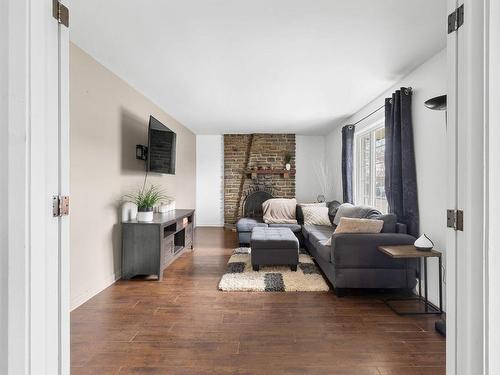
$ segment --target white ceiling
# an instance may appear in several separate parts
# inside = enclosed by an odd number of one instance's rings
[[[139,0],[78,0],[71,3],[71,40],[101,63],[159,105],[171,115],[198,134],[217,134],[237,132],[295,132],[301,134],[323,134],[373,99],[427,59],[446,46],[446,0]]]

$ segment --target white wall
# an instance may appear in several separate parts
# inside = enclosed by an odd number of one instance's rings
[[[8,54],[7,15],[7,0],[0,0],[0,177],[0,211],[2,214],[0,216],[0,332],[3,332],[0,336],[0,374],[7,374],[7,341],[8,337],[7,333],[8,321],[7,309],[8,293],[8,242],[7,233],[8,229],[7,214],[7,178],[4,177],[8,174],[7,155],[8,151],[7,147],[8,131],[7,133],[8,112],[8,64],[7,59]]]
[[[428,110],[424,105],[424,101],[435,96],[446,94],[446,53],[444,50],[430,59],[344,122],[347,124],[354,123],[385,103],[384,98],[389,97],[396,89],[409,86],[413,88],[412,110],[417,176],[418,193],[420,217],[420,231],[427,234],[435,243],[435,248],[445,252],[446,241],[445,234],[446,226],[447,166],[445,114],[441,112]],[[336,174],[341,175],[341,127],[337,127],[326,137],[327,161]],[[438,267],[435,261],[429,261],[429,297],[432,302],[437,303],[438,299]],[[379,119],[384,115],[384,109],[355,127],[357,131]],[[335,199],[342,200],[342,182],[340,178],[335,183],[333,190]]]
[[[196,209],[196,226],[223,226],[224,221],[223,202],[223,183],[224,167],[223,144],[223,135],[196,135],[196,168],[197,172]],[[320,173],[320,169],[325,169],[325,136],[314,136],[296,135],[296,197],[299,202],[315,202],[319,194],[323,194]],[[332,171],[328,171],[327,175],[328,185],[332,186]],[[332,194],[326,193],[327,198],[331,198]]]
[[[298,202],[315,202],[319,194],[327,195],[323,187],[325,182],[331,186],[331,173],[325,174],[326,179],[323,178],[322,170],[325,170],[325,136],[314,136],[296,135],[296,197]]]
[[[196,168],[197,172],[196,179],[196,226],[224,226],[223,198],[223,171],[224,167],[223,158],[223,135],[196,135]]]
[[[71,202],[72,206],[70,231],[71,249],[71,308],[76,307],[121,277],[121,226],[120,203],[121,197],[142,185],[144,180],[145,163],[135,159],[135,144],[146,144],[149,114],[159,119],[177,134],[176,153],[176,175],[148,174],[148,183],[160,185],[167,194],[175,198],[177,208],[194,208],[196,187],[196,137],[192,132],[166,113],[147,98],[111,72],[78,47],[71,43],[70,52],[70,119],[71,123],[70,150],[70,159]]]

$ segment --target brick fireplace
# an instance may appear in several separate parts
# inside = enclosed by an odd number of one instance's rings
[[[225,134],[224,139],[224,222],[226,227],[233,227],[237,221],[242,215],[245,198],[250,194],[256,191],[265,191],[277,198],[295,198],[295,134]],[[286,171],[285,166],[285,156],[288,152],[291,157],[291,171]]]

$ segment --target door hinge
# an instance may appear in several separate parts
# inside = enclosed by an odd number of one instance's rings
[[[464,6],[463,4],[453,12],[452,13],[448,15],[448,34],[449,34],[456,31],[457,30],[463,25],[464,21]]]
[[[447,226],[448,228],[452,228],[457,231],[463,231],[464,229],[463,221],[464,219],[464,214],[463,210],[462,210],[451,209],[447,210]]]
[[[53,217],[58,217],[65,216],[69,215],[69,206],[70,200],[69,196],[61,196],[55,195],[52,199]]]
[[[53,17],[61,24],[67,27],[69,27],[69,9],[58,0],[53,0]]]

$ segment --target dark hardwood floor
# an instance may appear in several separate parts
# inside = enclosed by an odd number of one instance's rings
[[[95,374],[313,374],[400,375],[445,374],[445,342],[433,329],[435,317],[400,317],[391,312],[378,297],[350,296],[338,299],[333,293],[227,293],[218,291],[217,286],[232,250],[236,245],[235,233],[216,228],[198,228],[195,235],[195,251],[186,253],[167,269],[162,282],[141,280],[119,281],[71,313],[71,349],[72,375]]]

